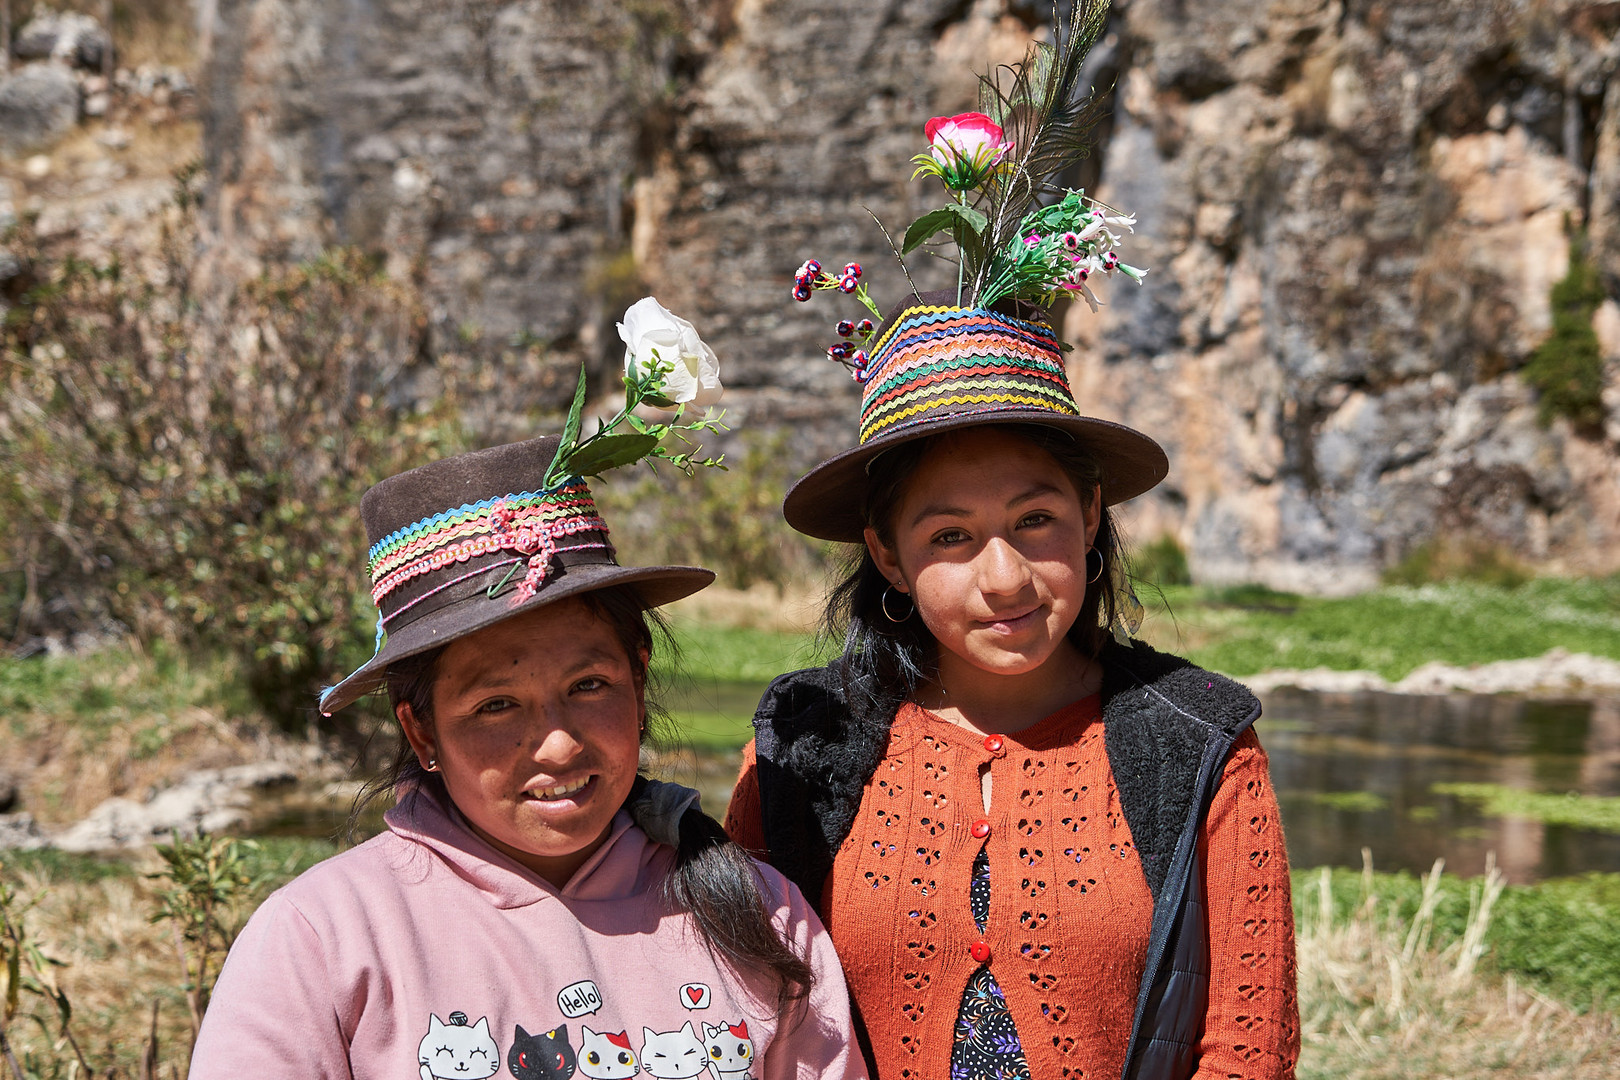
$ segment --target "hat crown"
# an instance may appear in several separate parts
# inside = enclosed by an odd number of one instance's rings
[[[572,477],[549,489],[541,485],[560,440],[553,436],[468,453],[422,466],[379,483],[362,498],[362,515],[372,542],[367,565],[382,628],[390,634],[440,606],[465,600],[482,590],[490,600],[509,590],[518,602],[536,594],[552,574],[554,560],[567,565],[615,562],[608,532],[583,478]]]
[[[390,537],[434,516],[459,508],[537,488],[560,443],[560,437],[551,435],[464,453],[429,463],[382,480],[367,491],[361,501],[361,515],[373,550]]]
[[[1046,321],[1026,320],[994,309],[958,306],[946,302],[953,294],[930,293],[890,314],[874,348],[867,370],[860,417],[860,442],[968,413],[983,414],[990,420],[996,412],[1042,412],[1072,417],[1080,413],[1069,384],[1057,337]]]

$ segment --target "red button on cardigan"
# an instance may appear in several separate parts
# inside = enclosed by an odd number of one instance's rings
[[[992,953],[990,946],[985,941],[978,941],[969,946],[969,953],[973,960],[981,964],[986,963],[990,960]]]
[[[998,756],[1002,754],[1004,750],[1004,741],[1002,737],[998,735],[988,735],[985,739],[983,744],[985,749],[989,752]]]
[[[988,819],[981,818],[974,821],[970,827],[970,832],[973,837],[979,839],[983,839],[989,835],[991,828]]]

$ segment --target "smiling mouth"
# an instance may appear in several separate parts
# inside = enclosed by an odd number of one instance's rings
[[[982,625],[991,628],[1015,628],[1023,624],[1042,609],[1038,604],[1022,612],[997,615],[980,621]]]
[[[551,801],[565,799],[585,789],[591,783],[591,777],[588,776],[580,780],[567,784],[537,788],[524,792],[525,796],[540,801]]]

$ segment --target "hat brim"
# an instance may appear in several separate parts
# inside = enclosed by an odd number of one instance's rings
[[[490,601],[456,603],[415,620],[387,637],[381,649],[364,665],[322,694],[319,708],[327,717],[382,686],[390,664],[441,646],[509,619],[570,597],[615,586],[632,586],[647,608],[659,607],[696,593],[714,581],[716,575],[707,569],[683,566],[624,567],[609,563],[574,564],[525,602],[514,605],[507,598],[511,592]]]
[[[1169,473],[1166,452],[1150,437],[1124,425],[1092,417],[1056,415],[1047,410],[999,409],[992,412],[972,412],[934,418],[908,429],[890,432],[822,462],[793,485],[783,503],[785,520],[797,531],[824,540],[858,543],[863,539],[866,503],[871,483],[867,468],[883,453],[905,443],[969,427],[1012,424],[1035,424],[1068,432],[1096,457],[1100,468],[1103,504],[1114,505],[1144,493],[1160,482]]]

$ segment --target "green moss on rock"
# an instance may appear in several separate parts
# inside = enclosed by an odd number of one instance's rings
[[[1601,398],[1603,360],[1592,317],[1605,297],[1597,268],[1587,257],[1580,238],[1571,244],[1568,272],[1551,290],[1553,328],[1549,337],[1539,346],[1521,372],[1526,382],[1540,392],[1539,417],[1544,426],[1560,415],[1569,419],[1578,430],[1588,432],[1600,429],[1605,415]]]

